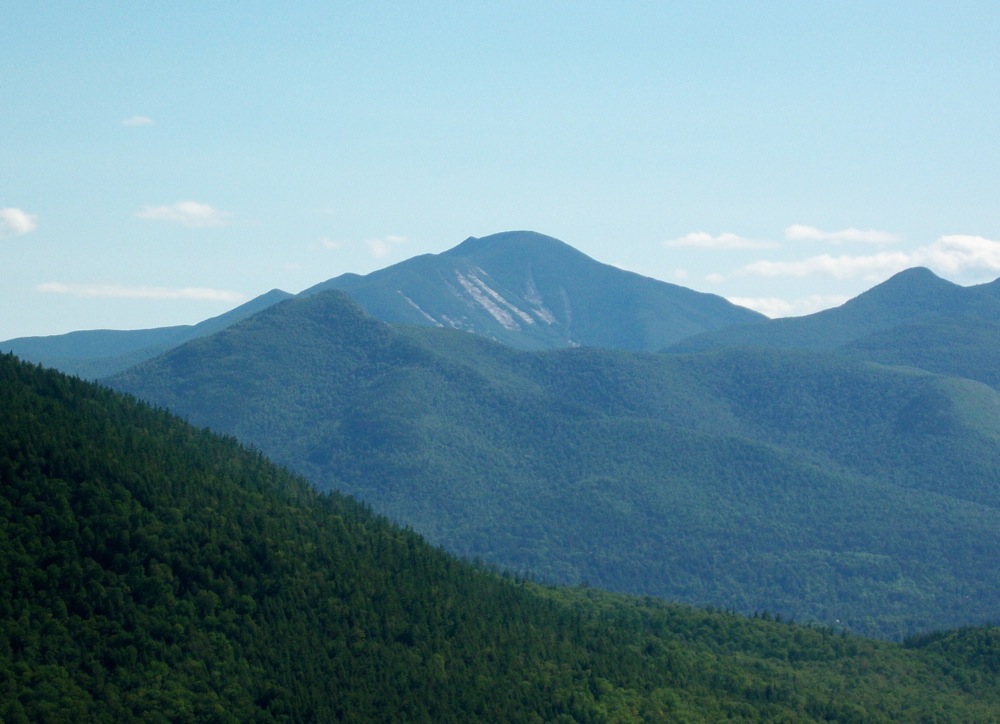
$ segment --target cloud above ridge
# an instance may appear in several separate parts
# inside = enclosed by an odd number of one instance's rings
[[[37,228],[37,216],[24,212],[22,209],[14,207],[7,207],[5,208],[0,208],[0,238],[4,238],[24,235],[33,231]]]
[[[165,300],[186,300],[209,301],[240,302],[246,299],[246,295],[234,291],[192,287],[174,288],[151,286],[129,286],[109,284],[68,284],[57,282],[47,282],[37,286],[35,290],[43,293],[60,294],[83,298],[107,298]]]
[[[907,268],[925,266],[944,275],[980,279],[1000,276],[1000,242],[975,235],[944,235],[931,244],[908,251],[903,250],[864,255],[819,255],[800,260],[783,261],[763,260],[745,266],[737,273],[742,274],[775,277],[783,276],[802,277],[813,275],[824,275],[839,279],[856,278],[877,281]]]
[[[393,235],[390,235],[380,238],[366,240],[366,244],[374,257],[381,258],[387,256],[391,253],[393,247],[406,243],[407,238],[403,236]]]
[[[898,242],[901,238],[898,234],[871,229],[863,230],[852,227],[838,231],[829,232],[810,226],[798,224],[794,224],[784,229],[785,239],[796,241],[801,240],[813,240],[830,242],[834,244],[851,243],[890,244]]]
[[[729,301],[740,306],[752,309],[772,318],[804,315],[841,305],[847,301],[850,297],[846,295],[811,295],[790,300],[776,297],[742,297],[734,296],[728,297]]]
[[[219,210],[207,204],[194,201],[182,201],[169,205],[152,206],[148,205],[136,212],[135,216],[140,219],[162,221],[174,223],[191,228],[222,227],[232,223],[232,213]]]

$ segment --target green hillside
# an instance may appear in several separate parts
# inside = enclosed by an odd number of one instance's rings
[[[550,589],[459,562],[344,497],[320,494],[251,451],[111,392],[6,357],[0,358],[0,640],[0,717],[5,721],[627,721],[812,720],[865,721],[990,720],[1000,716],[997,629],[967,629],[928,636],[902,647],[762,618],[752,619],[601,593],[590,588]]]
[[[696,355],[660,355],[593,349],[522,353],[458,331],[390,327],[369,317],[340,293],[329,292],[283,303],[209,338],[198,340],[113,380],[113,384],[254,445],[322,488],[346,491],[447,549],[556,582],[577,583],[752,613],[760,609],[894,639],[931,629],[1000,620],[1000,512],[995,492],[1000,451],[1000,396],[987,386],[912,370],[898,370],[817,353],[733,350]]]
[[[1000,391],[1000,322],[973,317],[935,319],[903,325],[864,337],[837,349],[838,354],[885,364],[915,367],[939,373],[979,380]]]

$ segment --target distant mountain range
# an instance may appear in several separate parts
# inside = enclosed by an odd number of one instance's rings
[[[526,352],[454,330],[387,325],[368,315],[343,293],[331,290],[282,302],[212,336],[195,340],[109,380],[113,386],[169,408],[195,423],[235,435],[324,488],[346,491],[447,549],[560,582],[575,582],[750,612],[761,609],[894,638],[933,628],[1000,620],[1000,505],[996,489],[1000,458],[1000,393],[977,381],[858,361],[821,351],[732,348],[693,354],[659,354],[588,348]]]
[[[15,338],[0,343],[0,351],[14,353],[22,359],[42,364],[85,379],[98,379],[115,373],[163,353],[187,341],[211,334],[293,295],[279,290],[272,290],[228,312],[194,325],[185,325],[139,330],[85,330],[59,335]]]
[[[996,494],[1000,464],[1000,283],[960,288],[923,269],[907,270],[838,308],[800,318],[769,320],[728,302],[601,265],[554,239],[525,231],[469,240],[443,254],[418,257],[365,277],[341,276],[292,298],[277,291],[251,313],[163,351],[137,342],[128,353],[150,357],[107,378],[108,383],[254,445],[321,488],[348,492],[448,549],[557,582],[577,582],[748,612],[762,609],[892,638],[941,627],[1000,620],[1000,500]],[[93,358],[109,359],[95,337],[93,341]]]
[[[763,321],[764,316],[713,296],[631,273],[597,262],[557,239],[531,232],[507,232],[479,239],[473,237],[443,254],[419,256],[367,275],[344,274],[301,292],[304,297],[325,289],[342,289],[375,317],[385,322],[462,329],[523,349],[561,348],[579,345],[655,351],[691,335],[735,324]],[[0,350],[86,378],[97,379],[119,372],[187,341],[211,333],[292,295],[275,289],[226,314],[195,326],[129,331],[81,331],[49,337],[27,337],[0,342]]]

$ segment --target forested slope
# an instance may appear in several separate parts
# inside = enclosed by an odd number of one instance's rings
[[[255,453],[113,393],[6,357],[0,358],[0,673],[0,716],[5,721],[257,721],[286,720],[413,721],[840,720],[895,721],[943,718],[986,721],[1000,716],[995,628],[945,632],[901,647],[765,619],[754,620],[580,589],[547,589],[459,562],[341,496],[320,494]]]
[[[342,295],[332,292],[286,302],[212,337],[190,344],[113,380],[113,384],[257,446],[321,487],[348,491],[451,551],[559,582],[588,582],[596,586],[751,612],[762,609],[892,638],[935,628],[1000,620],[1000,513],[996,492],[1000,455],[1000,396],[986,385],[910,370],[896,370],[817,353],[733,350],[694,355],[660,355],[593,349],[525,353],[456,331],[391,327],[369,317]]]

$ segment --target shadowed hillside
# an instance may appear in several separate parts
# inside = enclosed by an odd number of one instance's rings
[[[996,638],[991,628],[946,632],[900,647],[777,622],[769,616],[754,620],[580,589],[550,589],[506,578],[455,560],[345,498],[320,494],[230,439],[219,438],[105,390],[4,357],[0,359],[0,598],[0,715],[9,722],[44,720],[381,721],[556,721],[769,719],[918,720],[943,712],[957,719],[988,720],[1000,716],[997,669],[982,647]]]

